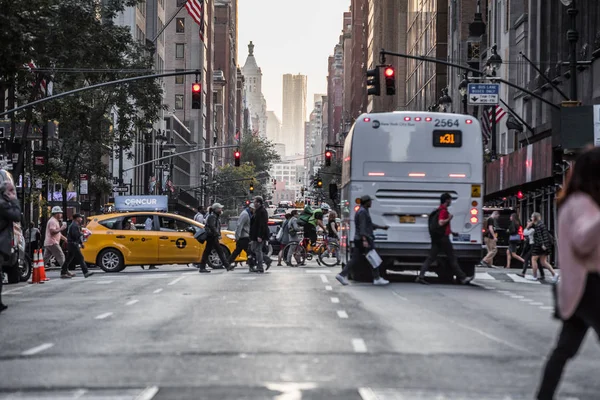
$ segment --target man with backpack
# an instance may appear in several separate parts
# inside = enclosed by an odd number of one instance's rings
[[[308,205],[304,210],[302,214],[297,221],[299,226],[303,227],[304,231],[304,237],[309,239],[311,246],[315,246],[317,241],[317,227],[321,227],[324,231],[326,230],[325,226],[323,222],[324,214],[322,209],[318,208],[313,211]]]
[[[454,216],[448,210],[453,199],[449,193],[445,193],[441,195],[440,201],[441,205],[430,214],[428,222],[432,245],[429,255],[421,268],[419,275],[416,280],[417,283],[426,284],[430,284],[425,279],[425,274],[429,269],[431,265],[437,258],[440,252],[445,254],[449,264],[459,281],[463,284],[467,284],[473,280],[473,277],[467,277],[458,264],[458,261],[454,253],[453,245],[449,238],[450,234],[458,235],[452,232],[450,223]]]

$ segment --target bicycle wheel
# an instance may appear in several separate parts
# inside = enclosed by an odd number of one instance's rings
[[[284,249],[284,255],[283,253],[284,260],[288,261],[288,255],[290,251],[294,251],[292,255],[289,259],[292,266],[304,265],[306,258],[306,251],[303,246],[301,246],[299,242],[290,242]]]
[[[323,249],[323,250],[319,255],[319,259],[325,266],[332,267],[336,265],[340,262],[339,258],[341,254],[340,249],[338,245],[334,243],[329,243],[327,247]]]

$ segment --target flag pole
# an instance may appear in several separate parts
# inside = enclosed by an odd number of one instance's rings
[[[157,40],[160,36],[175,18],[179,13],[185,6],[187,2],[188,1],[184,2],[183,3],[178,9],[171,17],[163,27],[152,40],[152,44],[153,42],[155,44]]]

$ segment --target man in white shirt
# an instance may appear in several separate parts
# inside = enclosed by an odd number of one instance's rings
[[[200,206],[199,205],[197,214],[194,217],[194,221],[204,225],[205,223],[205,217],[206,211],[205,211],[203,206]]]

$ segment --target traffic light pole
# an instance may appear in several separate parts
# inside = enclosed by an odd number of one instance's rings
[[[166,156],[162,156],[133,166],[129,168],[123,170],[123,173],[145,165],[159,161],[172,158],[178,156],[189,154],[196,152],[215,150],[223,149],[228,148],[232,148],[237,147],[234,145],[223,145],[225,146],[220,146],[200,148],[195,149],[187,151],[176,153],[171,154]]]

